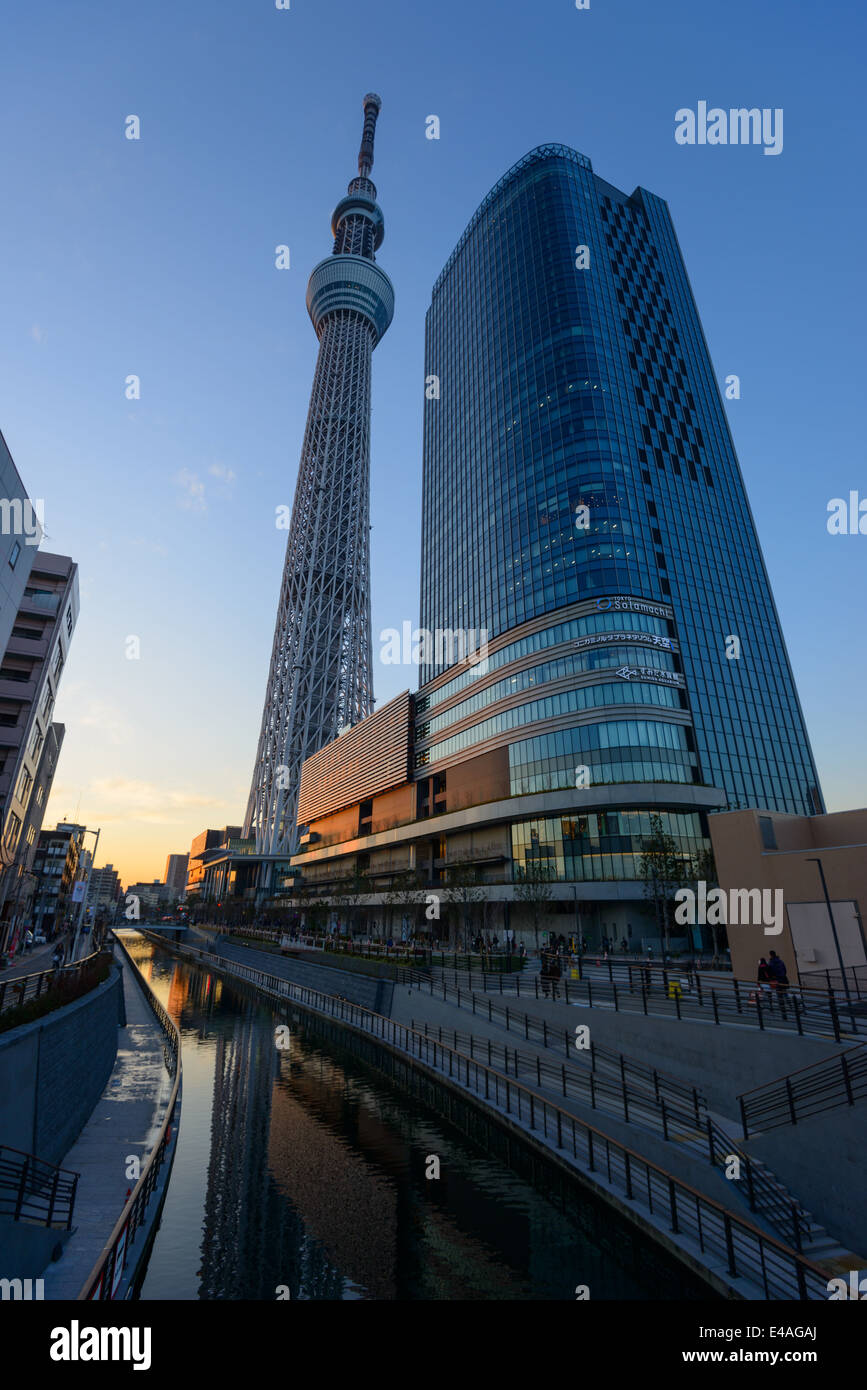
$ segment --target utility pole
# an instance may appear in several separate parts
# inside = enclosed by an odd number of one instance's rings
[[[90,881],[95,863],[100,831],[99,827],[95,832],[84,830],[82,840],[87,833],[94,833],[96,837],[93,854],[84,884],[84,891],[82,895],[73,943],[71,958],[71,964],[76,960],[79,938],[84,918],[87,902]]]

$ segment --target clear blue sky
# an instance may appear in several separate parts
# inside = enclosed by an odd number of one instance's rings
[[[69,814],[103,828],[99,859],[119,864],[124,878],[162,876],[166,853],[186,850],[194,832],[242,819],[258,732],[285,540],[274,524],[275,506],[291,503],[317,344],[303,304],[309,269],[331,249],[330,212],[355,170],[364,92],[382,94],[374,173],[387,223],[379,260],[396,285],[396,319],[374,358],[372,517],[374,633],[417,616],[424,315],[432,284],[479,200],[512,163],[540,141],[564,141],[589,155],[599,175],[629,192],[640,183],[669,200],[718,374],[738,373],[743,397],[727,406],[830,809],[866,804],[864,601],[867,536],[828,536],[827,500],[867,486],[864,441],[864,11],[853,1],[798,6],[790,0],[733,0],[717,7],[683,0],[595,0],[582,12],[569,0],[438,0],[437,4],[294,0],[285,12],[268,0],[152,0],[143,4],[18,2],[2,10],[0,285],[0,424],[31,496],[45,498],[47,544],[80,562],[82,611],[56,714],[69,728],[46,824]],[[674,142],[675,110],[698,104],[784,108],[784,152],[773,158],[752,147],[683,147]],[[376,666],[379,702],[415,681],[412,667]],[[274,268],[276,244],[290,245],[292,269]],[[141,117],[141,141],[123,138],[127,115]],[[125,400],[124,379],[141,376],[141,401]],[[441,140],[425,139],[427,115],[440,116]],[[125,658],[127,636],[141,638],[141,660]]]

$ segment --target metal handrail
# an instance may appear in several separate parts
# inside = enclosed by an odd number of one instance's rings
[[[766,993],[757,985],[746,984],[736,979],[710,987],[702,984],[701,972],[697,972],[685,991],[682,981],[687,972],[664,968],[660,986],[644,966],[628,966],[626,978],[602,981],[585,976],[580,961],[576,958],[577,979],[532,976],[532,992],[529,981],[518,975],[481,975],[481,988],[520,996],[531,993],[537,999],[550,997],[593,1007],[594,1001],[613,1004],[615,1010],[723,1023],[734,1022],[763,1031],[767,1027],[844,1040],[842,1015],[848,1011],[850,1031],[859,1037],[856,1013],[832,991],[803,990],[796,986]],[[466,972],[465,986],[473,988],[473,972]],[[457,970],[453,972],[454,983],[459,983]],[[867,1019],[862,1020],[867,1032]]]
[[[846,965],[841,972],[840,967],[811,970],[799,968],[799,980],[803,987],[825,992],[835,991],[844,993],[854,990],[859,1001],[867,995],[867,964]],[[835,982],[832,986],[832,978]],[[824,984],[820,983],[824,979]]]
[[[96,1262],[77,1297],[78,1301],[114,1299],[136,1232],[144,1222],[146,1210],[164,1162],[174,1157],[169,1152],[180,1090],[182,1069],[180,1035],[177,1027],[139,970],[124,943],[116,934],[111,934],[136,972],[139,985],[166,1038],[164,1060],[173,1082],[165,1118],[155,1145]]]
[[[14,1220],[38,1221],[49,1227],[62,1226],[71,1231],[76,1192],[80,1174],[38,1158],[34,1155],[3,1145],[0,1149],[0,1214],[12,1216]]]
[[[40,997],[44,990],[48,990],[62,978],[93,964],[102,951],[96,950],[88,956],[64,966],[0,981],[0,1013],[12,1008],[17,1007],[31,999]],[[14,996],[17,991],[18,997],[10,997],[9,991]]]
[[[738,1096],[744,1136],[788,1124],[796,1124],[803,1119],[867,1097],[867,1045],[859,1045],[830,1058],[777,1078]]]
[[[325,1014],[412,1057],[487,1102],[536,1136],[557,1154],[579,1166],[579,1158],[594,1176],[601,1173],[611,1188],[620,1190],[634,1206],[645,1206],[651,1216],[666,1215],[673,1234],[696,1240],[702,1252],[724,1260],[730,1278],[747,1278],[770,1299],[828,1299],[828,1274],[817,1264],[746,1219],[736,1215],[653,1162],[513,1079],[415,1030],[334,995],[328,995],[231,959],[156,938],[153,944],[253,984],[282,1001],[291,1000],[318,1013]]]
[[[734,1189],[748,1204],[751,1211],[760,1213],[800,1250],[813,1234],[813,1227],[800,1202],[784,1191],[722,1127],[706,1113],[705,1099],[696,1093],[696,1104],[686,1109],[680,1096],[666,1099],[661,1082],[659,1090],[642,1090],[628,1083],[625,1065],[620,1070],[620,1082],[596,1077],[595,1067],[589,1072],[562,1064],[558,1067],[534,1054],[491,1039],[412,1019],[410,1026],[423,1031],[427,1038],[431,1029],[439,1042],[453,1040],[453,1049],[471,1057],[488,1055],[488,1066],[495,1064],[497,1048],[502,1053],[504,1074],[517,1077],[522,1073],[534,1076],[537,1084],[576,1098],[629,1124],[646,1129],[691,1150],[725,1172],[732,1158],[738,1158],[743,1176]],[[506,1009],[506,1026],[515,1023],[520,1034],[521,1016]],[[548,1047],[558,1040],[555,1030],[536,1040]],[[539,1022],[524,1014],[524,1039],[532,1041],[526,1024]],[[563,1035],[568,1057],[574,1062],[568,1032]],[[621,1055],[606,1049],[612,1059]]]

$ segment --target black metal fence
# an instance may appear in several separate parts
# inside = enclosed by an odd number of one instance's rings
[[[858,1000],[867,999],[867,965],[847,966],[842,970],[838,968],[819,970],[799,970],[799,978],[804,988],[821,989],[827,992],[833,991],[844,995],[847,991]]]
[[[600,1005],[619,1011],[745,1025],[763,1030],[770,1027],[843,1040],[844,1035],[867,1035],[867,1015],[833,992],[795,987],[769,991],[734,979],[709,986],[701,972],[685,973],[666,968],[620,965],[621,976],[593,978],[584,965],[567,962],[563,976],[555,980],[537,975],[524,979],[519,975],[490,975],[486,972],[444,969],[434,987],[450,981],[455,988],[514,995],[518,998],[549,999],[592,1007]],[[418,983],[428,987],[429,981],[419,974]]]
[[[657,1134],[726,1171],[736,1158],[740,1176],[733,1190],[800,1252],[813,1236],[812,1223],[798,1201],[780,1185],[707,1114],[705,1099],[697,1091],[652,1068],[645,1068],[618,1053],[592,1044],[586,1051],[590,1069],[544,1060],[537,1052],[460,1031],[413,1020],[410,1026],[444,1042],[473,1059],[480,1056],[490,1066],[501,1065],[505,1075],[523,1076],[550,1091],[554,1091]],[[546,1047],[560,1047],[559,1030],[548,1028],[546,1022],[493,1006],[485,1015],[488,1019]],[[576,1057],[575,1040],[564,1029],[563,1046],[571,1063]]]
[[[774,1080],[739,1096],[742,1123],[745,1136],[789,1124],[794,1125],[805,1118],[867,1098],[867,1045],[844,1050],[840,1055],[812,1065]]]
[[[0,1013],[30,1001],[57,987],[60,982],[73,979],[94,964],[101,952],[95,951],[86,957],[69,965],[14,978],[0,980]]]
[[[76,1192],[80,1175],[37,1158],[33,1155],[5,1146],[0,1146],[0,1214],[52,1227],[71,1229]]]

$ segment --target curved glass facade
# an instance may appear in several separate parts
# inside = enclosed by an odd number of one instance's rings
[[[660,782],[693,783],[700,781],[690,730],[683,725],[636,719],[613,719],[565,730],[552,731],[511,745],[509,749],[511,794],[518,795],[576,787],[578,767],[587,767],[590,772],[590,785],[617,782]],[[588,790],[582,790],[581,796],[586,799]]]
[[[751,804],[799,814],[823,810],[818,779],[740,471],[671,219],[664,201],[642,188],[627,196],[595,176],[587,158],[561,145],[535,149],[501,179],[476,212],[434,288],[426,326],[426,377],[438,383],[425,401],[421,627],[430,631],[486,628],[492,641],[519,625],[581,602],[621,594],[672,607],[674,626],[659,618],[657,637],[676,636],[695,738],[693,780],[724,789],[730,804]],[[421,692],[420,713],[470,685],[480,673],[460,671],[450,682]],[[539,632],[493,653],[486,669],[502,664],[545,645]],[[634,700],[670,705],[677,691],[631,680]],[[431,761],[472,742],[479,725],[419,755]],[[639,633],[634,615],[598,613],[616,632]],[[593,685],[593,704],[622,703],[619,684]],[[740,659],[726,659],[728,636],[740,638]],[[446,669],[429,665],[419,672],[424,685]],[[541,704],[528,718],[550,718]]]
[[[416,766],[424,766],[486,741],[499,734],[528,724],[540,722],[587,709],[626,704],[648,704],[675,710],[681,708],[681,692],[663,685],[629,681],[619,684],[588,685],[573,690],[561,691],[525,704],[509,708],[448,738],[442,740],[417,754]]]
[[[416,730],[416,739],[435,735],[448,726],[497,701],[548,682],[616,667],[644,664],[660,671],[676,673],[675,658],[671,651],[634,647],[605,645],[548,661],[519,671],[481,690],[476,694],[452,706],[441,714],[421,723]]]
[[[667,620],[646,614],[632,613],[625,615],[609,612],[599,612],[585,615],[540,630],[506,645],[488,655],[485,672],[493,671],[525,656],[575,639],[602,634],[616,635],[624,640],[649,634],[654,645],[664,649],[671,649],[673,645],[668,635],[669,627]],[[417,698],[415,707],[419,713],[451,697],[478,681],[482,672],[477,665]]]

